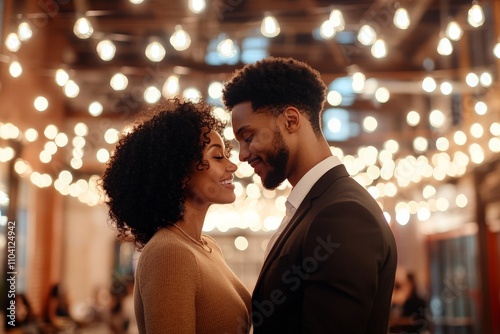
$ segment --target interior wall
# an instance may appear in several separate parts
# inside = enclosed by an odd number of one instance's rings
[[[62,280],[68,294],[69,301],[72,307],[89,303],[95,296],[96,290],[100,288],[110,288],[112,276],[115,236],[114,232],[107,222],[107,209],[105,205],[91,207],[70,196],[65,196],[64,207],[62,249],[63,254],[62,265]]]

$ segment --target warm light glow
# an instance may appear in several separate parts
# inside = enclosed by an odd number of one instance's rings
[[[456,41],[460,40],[463,34],[463,30],[462,29],[458,23],[454,21],[450,21],[447,26],[445,33],[447,37],[451,40]]]
[[[365,117],[363,121],[363,127],[366,132],[371,133],[375,131],[378,125],[378,124],[377,120],[373,117],[371,116],[367,116],[369,117]]]
[[[102,114],[103,110],[103,107],[101,103],[97,101],[94,101],[89,105],[88,110],[89,114],[95,117],[96,117]]]
[[[153,86],[149,86],[151,87],[146,88],[144,92],[144,100],[149,103],[151,104],[155,103],[160,100],[161,96],[161,93],[159,89]]]
[[[389,152],[393,154],[395,154],[399,149],[399,145],[395,140],[391,139],[384,143],[384,149],[385,149]]]
[[[45,134],[46,138],[51,140],[55,138],[58,132],[58,128],[55,125],[51,124],[47,126],[46,127],[44,131],[44,136]]]
[[[429,93],[434,91],[435,90],[437,86],[436,82],[433,77],[427,76],[429,77],[424,78],[422,82],[422,87],[424,91],[429,92]]]
[[[68,80],[64,86],[63,88],[65,95],[69,98],[74,98],[78,96],[80,89],[78,85],[72,80]]]
[[[443,152],[448,150],[449,148],[449,142],[447,138],[443,137],[439,137],[436,141],[436,147],[439,151],[443,151]]]
[[[105,141],[109,144],[113,144],[119,141],[119,131],[113,128],[110,128],[105,132],[104,137]]]
[[[479,27],[483,25],[485,21],[484,13],[481,6],[479,4],[475,3],[474,3],[468,12],[468,19],[467,17],[468,22],[471,26],[475,28]]]
[[[5,45],[8,50],[12,52],[17,52],[20,48],[22,44],[17,34],[15,33],[12,33],[8,34],[6,39],[5,41]]]
[[[73,30],[74,33],[78,38],[83,39],[87,39],[92,36],[93,32],[94,32],[93,27],[91,23],[86,17],[82,17],[77,20],[74,25]]]
[[[89,130],[87,125],[84,123],[80,122],[76,124],[74,128],[74,131],[76,135],[82,137],[87,135]],[[83,138],[82,138],[83,140],[85,139]],[[83,146],[84,145],[80,146],[83,147]],[[75,146],[77,146],[76,144]]]
[[[478,138],[482,137],[484,133],[484,129],[481,124],[477,123],[473,123],[470,129],[470,132],[473,137]]]
[[[206,7],[206,3],[205,0],[189,0],[188,3],[188,7],[190,11],[196,14],[198,14],[204,11]]]
[[[453,87],[451,83],[444,81],[446,82],[442,82],[440,86],[440,91],[441,89],[442,94],[446,95],[450,95],[453,91]]]
[[[342,96],[338,91],[332,90],[327,94],[327,100],[330,105],[335,106],[339,106],[342,102]]]
[[[183,30],[181,25],[176,25],[175,27],[175,31],[171,37],[170,40],[171,45],[178,51],[183,51],[190,47],[191,42],[191,38],[187,32]]]
[[[426,199],[428,199],[436,194],[436,188],[431,185],[426,185],[423,190],[422,193],[423,197]]]
[[[467,141],[467,137],[464,132],[460,131],[456,131],[454,134],[454,140],[456,144],[461,146],[465,144]]]
[[[375,99],[380,103],[385,103],[389,101],[390,97],[390,93],[388,89],[384,87],[380,87],[376,90],[375,95]]]
[[[266,37],[272,38],[278,36],[280,32],[280,27],[278,22],[274,16],[267,14],[264,18],[261,25],[261,33]]]
[[[19,38],[21,41],[25,41],[29,40],[33,36],[33,32],[28,22],[23,22],[18,26],[18,30],[17,34]]]
[[[419,136],[413,140],[413,146],[414,150],[420,153],[422,153],[426,151],[428,147],[428,141],[426,138]]]
[[[165,98],[169,98],[173,97],[178,94],[179,90],[179,79],[176,75],[172,75],[167,78],[162,88],[162,94]]]
[[[196,102],[200,100],[202,96],[199,90],[195,88],[191,87],[186,89],[185,89],[182,94],[185,99],[190,100],[196,103]]]
[[[69,75],[66,71],[62,69],[58,69],[56,72],[55,76],[55,80],[57,84],[57,85],[61,86],[61,87],[65,85],[69,79]]]
[[[490,133],[494,136],[500,136],[500,123],[496,122],[495,122],[491,124],[490,129]]]
[[[459,194],[456,198],[456,202],[455,200],[456,205],[460,208],[464,208],[466,207],[468,203],[468,199],[466,195],[464,194]]]
[[[109,160],[110,156],[108,149],[102,148],[101,149],[100,148],[96,154],[97,160],[102,163],[106,163]]]
[[[471,87],[475,87],[479,84],[479,80],[478,76],[474,73],[470,72],[466,77],[466,83]]]
[[[336,33],[335,29],[331,20],[325,20],[321,25],[319,30],[320,34],[320,36],[324,39],[330,39],[334,37]]]
[[[331,11],[329,18],[329,20],[332,24],[335,31],[343,31],[345,28],[345,21],[342,12],[339,10],[335,9]]]
[[[381,39],[378,39],[372,46],[371,51],[372,55],[376,58],[380,59],[381,58],[385,58],[387,55],[387,49],[385,41]]]
[[[404,226],[405,225],[409,222],[410,218],[410,213],[407,208],[402,208],[396,212],[396,219],[397,223]]]
[[[110,82],[110,86],[116,91],[120,91],[125,90],[128,85],[128,79],[124,74],[120,73],[116,73],[111,79]]]
[[[221,41],[217,46],[217,52],[221,57],[226,58],[230,58],[234,57],[237,53],[238,51],[236,46],[233,40],[228,38],[226,38]]]
[[[358,33],[357,37],[360,43],[366,46],[374,44],[377,39],[377,36],[375,30],[369,25],[363,25],[360,29]]]
[[[35,129],[31,128],[29,128],[24,134],[25,137],[28,142],[32,142],[36,141],[38,137],[38,133]]]
[[[106,39],[99,42],[96,49],[98,54],[101,59],[105,61],[109,61],[113,59],[115,55],[116,51],[116,47],[112,41],[107,39]]]
[[[164,59],[165,55],[166,55],[166,51],[162,44],[157,41],[153,41],[146,46],[145,54],[148,59],[154,62],[159,62]]]
[[[55,144],[59,147],[64,147],[68,144],[69,140],[67,135],[65,133],[61,132],[59,132],[56,136],[54,140]]]
[[[37,111],[42,112],[46,110],[47,110],[49,104],[47,99],[46,98],[42,96],[38,96],[35,100],[34,102],[34,106]]]
[[[487,87],[491,86],[493,82],[493,80],[492,76],[489,72],[485,72],[481,74],[480,78],[480,82],[482,86]]]
[[[393,22],[396,27],[403,30],[407,29],[410,25],[410,18],[406,9],[402,7],[401,7],[396,10],[396,11],[394,15]]]
[[[498,44],[495,44],[493,51],[493,52],[495,56],[495,57],[500,59],[500,43],[496,43]]]
[[[414,111],[409,111],[406,117],[406,121],[408,125],[413,126],[415,126],[419,124],[420,120],[420,116],[418,112]]]
[[[209,84],[208,91],[209,96],[213,99],[220,99],[222,96],[222,92],[223,86],[222,82],[218,81],[214,81]]]
[[[20,63],[16,61],[12,61],[9,67],[9,73],[10,73],[12,77],[16,78],[20,76],[23,72],[23,69]]]
[[[437,50],[440,55],[447,56],[451,55],[451,54],[453,51],[453,47],[450,41],[447,37],[444,37],[440,39],[440,40],[437,47]]]
[[[476,114],[480,115],[484,115],[486,114],[488,110],[488,106],[484,102],[480,101],[478,101],[475,105],[474,109],[476,113]]]
[[[249,245],[248,241],[245,237],[241,236],[238,236],[240,237],[235,238],[234,243],[235,246],[238,250],[243,251],[247,249]]]
[[[470,145],[469,150],[471,161],[472,161],[477,164],[479,164],[483,162],[485,158],[483,149],[480,144],[474,143]]]
[[[352,75],[352,87],[354,92],[356,93],[360,93],[363,91],[365,84],[366,80],[366,76],[362,73],[361,72],[357,72]]]
[[[499,153],[500,151],[500,138],[494,137],[495,138],[491,138],[488,143],[488,146],[491,151],[495,153]]]
[[[431,125],[436,128],[439,128],[443,126],[445,122],[445,117],[444,113],[440,110],[436,109],[431,112],[429,116],[429,120]]]

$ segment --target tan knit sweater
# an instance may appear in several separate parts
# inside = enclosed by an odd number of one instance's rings
[[[136,272],[135,301],[135,310],[139,332],[149,334],[170,333],[243,334],[249,333],[251,299],[249,292],[225,263],[220,249],[213,239],[205,235],[203,237],[213,250],[212,254],[174,228],[164,228],[159,230],[145,246],[140,256]]]

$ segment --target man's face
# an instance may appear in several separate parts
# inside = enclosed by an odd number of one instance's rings
[[[287,168],[289,157],[289,149],[286,144],[278,126],[276,118],[270,115],[263,113],[254,113],[251,106],[250,102],[244,102],[233,107],[232,114],[232,124],[235,137],[239,144],[239,159],[242,161],[247,161],[253,168],[256,174],[260,176],[264,187],[268,189],[273,189],[280,185],[287,177]]]

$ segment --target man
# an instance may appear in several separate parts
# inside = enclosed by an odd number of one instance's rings
[[[268,58],[238,70],[225,85],[223,92],[224,103],[232,113],[232,124],[236,139],[240,146],[239,158],[252,166],[266,188],[273,189],[287,179],[293,187],[287,202],[288,214],[268,244],[268,254],[255,287],[252,299],[254,333],[371,333],[387,333],[389,312],[397,260],[395,240],[379,206],[366,190],[350,177],[338,158],[334,157],[321,131],[320,121],[325,99],[326,87],[318,73],[306,64],[292,59]]]

